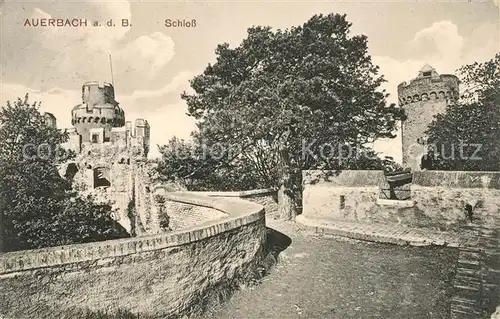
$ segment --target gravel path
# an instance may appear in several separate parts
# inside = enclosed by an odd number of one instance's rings
[[[452,274],[458,255],[457,249],[425,247],[405,247],[387,244],[379,244],[334,237],[319,237],[298,229],[294,224],[269,220],[268,226],[290,237],[292,242],[279,256],[279,262],[258,286],[239,291],[218,310],[205,314],[204,318],[379,318],[410,318],[414,319],[433,318],[441,319],[449,318]]]

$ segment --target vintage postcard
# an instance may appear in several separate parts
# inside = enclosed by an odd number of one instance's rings
[[[498,0],[394,1],[292,1],[32,0],[28,1],[0,0],[0,319],[267,318],[500,319],[500,5]]]

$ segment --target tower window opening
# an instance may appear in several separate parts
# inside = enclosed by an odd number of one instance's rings
[[[94,171],[94,188],[101,187],[109,187],[111,184],[109,180],[110,179],[109,174],[109,169],[107,168],[102,167],[100,168],[95,168]]]
[[[99,134],[92,134],[92,143],[99,143]]]
[[[423,76],[426,77],[430,77],[432,73],[433,72],[429,71],[427,72],[423,72]]]
[[[420,168],[421,170],[425,170],[432,169],[432,157],[429,153],[422,155],[422,157],[420,159]]]
[[[345,209],[345,195],[340,195],[340,209]]]

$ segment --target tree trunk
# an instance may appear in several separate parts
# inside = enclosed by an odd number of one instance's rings
[[[278,156],[278,167],[280,176],[278,192],[278,214],[280,219],[289,220],[295,220],[296,212],[295,202],[293,194],[290,161],[289,152],[286,146],[279,151]]]
[[[294,220],[296,215],[296,211],[294,201],[289,189],[286,189],[284,185],[283,185],[279,188],[278,193],[278,211],[280,219],[289,220]]]
[[[278,214],[280,219],[289,220],[295,220],[296,212],[295,201],[294,201],[292,189],[291,189],[289,172],[284,172],[282,175],[281,184],[278,190]]]

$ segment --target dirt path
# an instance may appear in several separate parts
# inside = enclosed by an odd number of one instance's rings
[[[371,318],[448,318],[450,309],[451,281],[458,254],[457,249],[451,249],[424,247],[404,247],[387,244],[380,244],[329,237],[318,237],[299,229],[293,224],[269,220],[268,226],[290,237],[291,245],[279,255],[279,262],[258,286],[239,291],[219,309],[205,315],[205,318]]]

